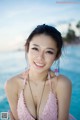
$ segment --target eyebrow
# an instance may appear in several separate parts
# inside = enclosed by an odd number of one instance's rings
[[[46,48],[54,51],[56,50],[53,48]],[[40,47],[40,46],[36,44],[32,44],[35,45],[33,46]]]

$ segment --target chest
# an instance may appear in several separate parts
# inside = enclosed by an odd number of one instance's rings
[[[42,115],[43,111],[49,97],[50,90],[50,86],[48,81],[45,85],[45,87],[44,84],[35,85],[32,83],[31,82],[30,86],[29,86],[28,82],[25,86],[25,90],[24,88],[23,94],[25,101],[25,105],[27,108],[30,114],[32,114],[32,117],[33,115],[35,119],[36,117]],[[55,85],[54,83],[53,90],[55,89]],[[43,86],[44,87],[44,91],[43,88]],[[42,93],[43,91],[43,95]],[[30,87],[31,86],[31,89]]]
[[[31,114],[36,117],[38,115],[42,114],[42,112],[44,108],[47,101],[50,90],[50,88],[49,84],[45,84],[45,88],[43,84],[38,85],[34,85],[32,82],[31,87],[31,89],[29,85],[30,84],[27,84],[24,90],[24,96],[27,107]]]

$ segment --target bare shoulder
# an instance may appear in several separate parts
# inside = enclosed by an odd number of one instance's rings
[[[71,80],[67,77],[63,75],[59,75],[57,79],[58,83],[58,85],[63,85],[68,86],[72,86]]]
[[[64,87],[67,88],[67,87],[69,88],[73,87],[72,86],[71,80],[67,77],[63,75],[56,76],[54,72],[52,71],[50,71],[51,79],[53,87],[54,88],[58,90]]]
[[[9,79],[5,82],[4,88],[5,88],[5,90],[8,90],[9,89],[10,92],[10,89],[12,89],[17,92],[17,93],[18,89],[22,85],[22,80],[23,80],[23,74],[21,73],[15,76],[14,76]],[[14,89],[13,88],[14,88]]]
[[[71,80],[67,77],[63,75],[59,75],[57,78],[57,88],[56,86],[57,91],[63,90],[67,91],[65,90],[71,90],[72,88],[72,84]]]

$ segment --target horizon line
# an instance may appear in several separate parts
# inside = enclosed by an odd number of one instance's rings
[[[80,4],[80,2],[76,1],[71,1],[73,2],[67,1],[59,1],[57,0],[56,3],[59,4]]]

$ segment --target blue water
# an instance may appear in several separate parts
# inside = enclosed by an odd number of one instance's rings
[[[80,120],[80,52],[79,54],[80,50],[80,46],[70,46],[66,47],[63,51],[63,54],[60,60],[60,73],[66,75],[70,80],[71,78],[72,84],[72,94],[70,108],[70,113],[74,115],[77,119],[78,120]],[[18,51],[16,52],[10,52],[0,53],[0,112],[5,112],[9,110],[9,105],[7,100],[6,97],[4,90],[4,85],[6,81],[6,80],[15,75],[21,72],[25,69],[26,66],[25,55],[23,51]]]

